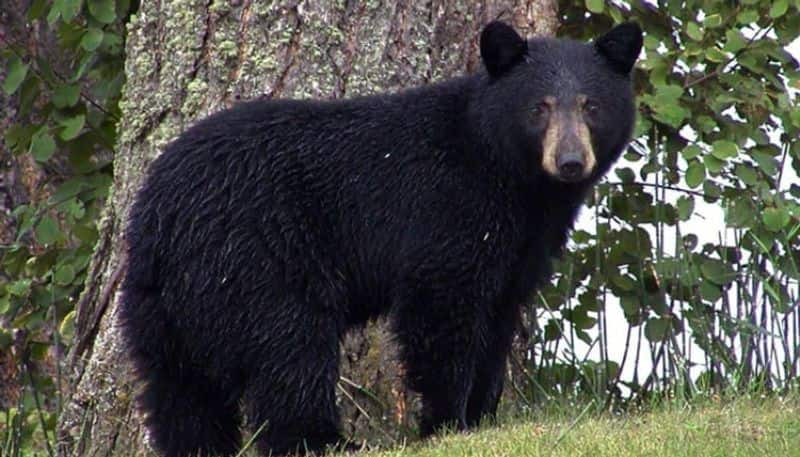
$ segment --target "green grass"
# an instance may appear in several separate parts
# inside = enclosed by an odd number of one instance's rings
[[[367,457],[523,456],[527,457],[546,456],[594,457],[613,456],[689,456],[693,457],[778,456],[800,456],[800,398],[740,399],[725,403],[709,401],[701,405],[672,405],[655,407],[653,412],[627,414],[616,417],[606,414],[582,414],[576,410],[572,419],[559,412],[548,417],[488,427],[471,434],[445,435],[429,441],[382,451],[357,454]]]

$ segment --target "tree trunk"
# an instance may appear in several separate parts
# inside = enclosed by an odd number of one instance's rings
[[[480,65],[476,39],[482,25],[496,17],[513,22],[521,33],[553,34],[557,25],[555,0],[498,0],[483,2],[441,0],[429,2],[293,1],[261,2],[253,0],[143,2],[128,28],[126,73],[113,188],[99,225],[100,235],[77,314],[76,337],[70,359],[71,393],[59,420],[59,455],[143,455],[148,453],[140,420],[133,407],[134,387],[116,323],[117,286],[125,268],[123,230],[128,210],[148,164],[167,144],[195,120],[243,99],[259,97],[332,98],[396,90],[475,70]],[[393,434],[380,417],[403,418],[405,405],[395,380],[398,374],[381,325],[373,325],[345,343],[340,390],[344,411],[346,433],[360,432],[384,440]],[[398,411],[383,410],[375,417],[369,412],[382,403]]]

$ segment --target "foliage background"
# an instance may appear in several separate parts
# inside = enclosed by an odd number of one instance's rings
[[[785,390],[796,383],[800,342],[800,182],[800,114],[795,95],[800,86],[798,63],[784,49],[800,32],[800,1],[708,1],[611,3],[591,0],[560,2],[560,36],[588,40],[622,20],[637,20],[646,31],[645,50],[635,76],[639,100],[639,124],[625,160],[596,190],[566,255],[558,263],[552,283],[533,298],[511,365],[506,406],[527,410],[555,398],[588,398],[600,407],[617,407],[652,395],[693,396],[723,391]],[[0,51],[3,96],[13,107],[4,124],[3,165],[39,177],[0,217],[9,229],[0,242],[0,397],[0,449],[12,456],[31,446],[52,454],[53,430],[61,406],[63,354],[74,344],[74,312],[97,235],[96,225],[111,181],[123,74],[125,25],[138,4],[124,0],[36,0],[24,3],[24,16],[3,18]],[[626,334],[621,354],[612,348]]]
[[[636,398],[657,388],[688,395],[715,389],[762,387],[787,388],[797,375],[798,321],[798,265],[800,261],[800,184],[799,112],[795,100],[798,87],[798,63],[784,48],[799,36],[798,2],[720,2],[706,1],[633,3],[630,8],[589,1],[582,4],[562,2],[562,35],[587,39],[625,17],[641,22],[646,32],[644,55],[638,66],[639,119],[634,141],[621,164],[597,190],[589,203],[590,223],[575,232],[569,254],[559,263],[556,278],[538,297],[535,318],[529,320],[531,339],[524,365],[537,367],[528,397],[548,396],[551,391],[589,390],[598,395],[632,392]],[[623,355],[615,360],[608,355],[611,332],[626,332]],[[607,320],[607,313],[621,309],[629,327]]]

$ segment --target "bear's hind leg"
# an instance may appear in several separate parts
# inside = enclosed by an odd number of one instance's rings
[[[238,400],[231,392],[215,387],[202,376],[195,376],[185,370],[180,373],[162,368],[150,367],[139,399],[146,416],[146,423],[153,446],[165,457],[221,457],[234,455],[241,445]]]
[[[245,410],[249,426],[254,433],[260,430],[260,435],[257,441],[263,455],[280,456],[297,453],[312,453],[323,454],[327,447],[337,445],[343,441],[339,429],[339,413],[336,406],[335,389],[338,378],[339,339],[333,317],[307,316],[298,319],[303,322],[302,328],[295,328],[293,332],[280,335],[280,341],[262,347],[244,398]]]
[[[497,408],[503,389],[507,359],[512,345],[513,335],[519,320],[519,307],[508,305],[496,310],[496,314],[489,318],[485,336],[479,340],[483,342],[480,348],[475,377],[467,406],[466,418],[469,427],[478,427],[483,419],[493,419],[496,415]]]

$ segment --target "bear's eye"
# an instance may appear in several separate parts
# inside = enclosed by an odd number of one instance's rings
[[[595,102],[591,100],[586,100],[586,101],[583,105],[583,112],[589,115],[593,115],[597,113],[599,110],[599,105]]]
[[[540,102],[531,107],[530,112],[534,117],[539,118],[545,116],[549,111],[549,105],[544,102]]]

